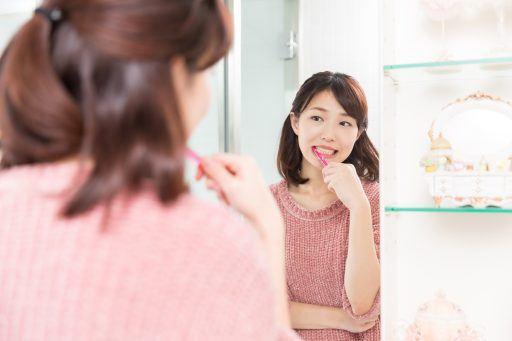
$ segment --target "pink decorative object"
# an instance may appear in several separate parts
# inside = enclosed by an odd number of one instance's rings
[[[437,297],[419,306],[414,322],[407,327],[405,331],[405,341],[483,341],[482,335],[467,325],[464,312],[454,303],[446,299],[444,293],[438,293]]]

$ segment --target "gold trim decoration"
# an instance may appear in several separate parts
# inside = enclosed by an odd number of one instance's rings
[[[512,107],[512,102],[504,100],[502,98],[495,96],[493,96],[487,93],[480,91],[476,91],[476,92],[471,94],[464,98],[460,98],[444,106],[441,110],[445,110],[448,107],[453,105],[458,104],[472,100],[490,100],[494,101],[501,102]]]

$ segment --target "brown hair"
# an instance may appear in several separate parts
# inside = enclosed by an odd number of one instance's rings
[[[316,94],[326,90],[331,91],[338,102],[346,111],[348,115],[352,117],[357,121],[359,136],[350,155],[344,162],[353,164],[360,178],[372,181],[379,181],[379,166],[378,153],[368,136],[366,132],[368,124],[368,110],[366,98],[363,90],[355,79],[345,74],[326,71],[314,74],[304,82],[298,91],[292,105],[291,111],[298,119]],[[277,160],[278,171],[287,182],[295,185],[304,184],[310,180],[301,177],[300,172],[303,156],[299,147],[298,138],[292,128],[290,115],[288,115],[282,128]]]
[[[85,212],[100,202],[107,202],[122,190],[136,191],[148,180],[152,183],[160,201],[169,202],[188,189],[184,181],[183,151],[186,141],[182,119],[178,110],[170,70],[170,60],[175,57],[183,57],[190,72],[206,69],[226,54],[231,42],[231,19],[221,0],[46,0],[41,7],[48,10],[60,8],[64,20],[54,23],[37,13],[17,32],[2,57],[0,68],[0,126],[3,154],[0,165],[4,168],[33,163],[52,162],[76,155],[92,161],[92,171],[66,204],[63,213],[67,217]]]

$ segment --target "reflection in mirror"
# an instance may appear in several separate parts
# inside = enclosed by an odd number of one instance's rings
[[[379,175],[378,154],[368,134],[368,128],[378,131],[378,111],[373,108],[369,114],[368,104],[378,109],[378,58],[372,59],[372,31],[341,37],[335,32],[353,31],[353,20],[369,21],[375,13],[355,6],[340,24],[340,17],[328,14],[335,9],[324,1],[313,2],[290,0],[243,0],[242,4],[242,87],[239,143],[241,153],[253,156],[261,167],[285,222],[286,279],[292,326],[304,340],[377,340],[380,334],[379,318],[380,312]],[[320,71],[354,72],[355,78],[337,73]],[[367,99],[364,84],[371,84],[370,95]],[[297,44],[298,54],[290,53]],[[373,75],[369,70],[373,62],[375,66]],[[336,7],[341,14],[347,7]],[[330,25],[338,22],[334,31]]]

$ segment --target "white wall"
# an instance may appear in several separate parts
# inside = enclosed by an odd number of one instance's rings
[[[0,0],[0,51],[2,51],[12,36],[22,23],[30,17],[36,5],[37,1],[33,0],[18,0],[14,1],[10,0]]]
[[[369,135],[376,146],[380,145],[380,122],[381,52],[380,6],[379,1],[369,0],[350,1],[346,0],[301,0],[300,5],[300,38],[299,53],[300,57],[299,78],[301,83],[314,73],[327,70],[344,73],[352,76],[360,82],[367,96],[369,108]]]
[[[508,214],[399,213],[386,215],[382,225],[383,241],[383,314],[385,339],[396,341],[393,331],[400,319],[411,323],[420,304],[435,297],[439,289],[463,309],[471,326],[483,330],[486,340],[512,340],[512,294],[512,273],[508,270],[512,253],[512,216]],[[478,90],[485,91],[508,100],[512,100],[512,70],[491,71],[469,66],[458,73],[434,76],[423,70],[395,71],[391,75],[399,82],[396,87],[391,79],[385,79],[383,95],[383,143],[382,156],[384,168],[382,205],[396,204],[407,206],[434,206],[418,162],[429,147],[427,132],[431,123],[444,105]],[[385,42],[384,49],[385,63],[389,64],[431,61],[435,59],[439,44],[437,25],[427,19],[418,6],[418,1],[396,0],[387,2],[384,11]],[[453,58],[469,59],[489,56],[489,51],[495,43],[495,20],[490,10],[483,11],[473,19],[458,19],[447,23],[447,33]],[[512,30],[509,21],[507,29]]]
[[[393,7],[394,17],[387,17],[386,21],[395,21],[393,32],[396,43],[394,47],[396,56],[395,61],[385,60],[386,65],[391,62],[398,63],[403,63],[434,60],[440,50],[441,30],[441,22],[431,21],[417,1],[394,0],[384,2],[388,6]],[[491,51],[498,41],[497,26],[497,16],[490,6],[483,6],[477,12],[470,11],[467,15],[462,10],[460,15],[446,21],[446,38],[453,59],[467,59],[492,56]],[[512,34],[512,14],[509,8],[506,12],[506,26],[508,35]],[[487,1],[473,1],[481,4]]]

